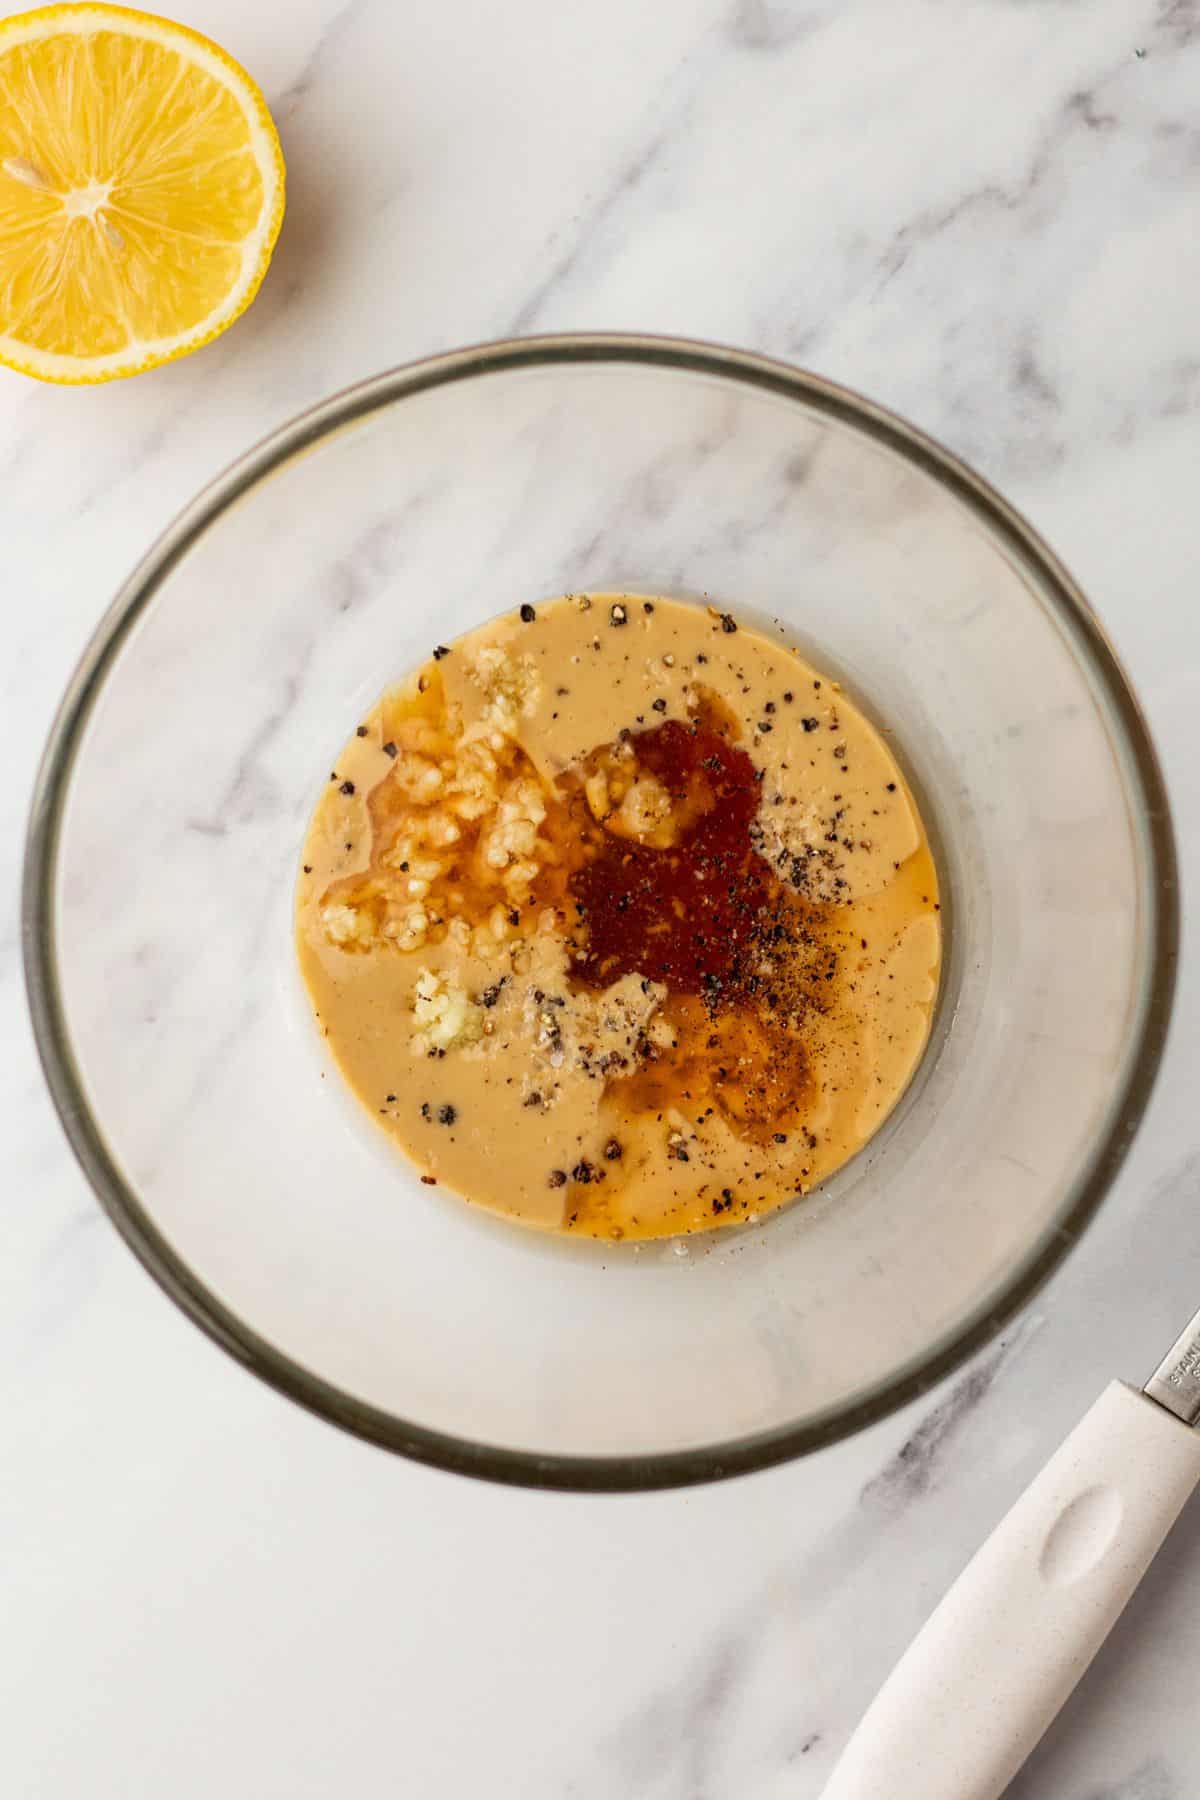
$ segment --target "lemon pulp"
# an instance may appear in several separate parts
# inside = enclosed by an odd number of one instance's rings
[[[116,6],[55,6],[0,22],[0,361],[46,380],[95,381],[137,372],[187,352],[224,330],[251,301],[266,269],[283,213],[284,169],[278,138],[262,95],[244,71],[213,43],[169,21]]]

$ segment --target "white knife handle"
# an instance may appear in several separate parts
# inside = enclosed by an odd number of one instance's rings
[[[1139,1392],[1114,1381],[1081,1421],[970,1562],[885,1683],[839,1762],[822,1800],[895,1800],[901,1795],[928,1800],[998,1800],[1092,1660],[1200,1477],[1200,1435]]]

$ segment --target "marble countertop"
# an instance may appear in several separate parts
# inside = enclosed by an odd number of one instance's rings
[[[1186,953],[1171,1048],[1148,1121],[1099,1222],[1007,1337],[906,1413],[802,1463],[709,1489],[615,1500],[495,1490],[389,1458],[308,1417],[253,1380],[187,1324],[117,1240],[68,1153],[42,1087],[22,997],[15,899],[21,836],[35,759],[68,671],[117,583],[173,513],[226,461],[302,406],[377,369],[471,340],[558,328],[632,328],[716,338],[805,363],[896,408],[972,461],[1028,513],[1088,590],[1137,684],[1167,768],[1189,892],[1200,870],[1200,609],[1196,605],[1197,431],[1200,427],[1199,7],[1194,0],[662,0],[591,7],[314,0],[250,7],[227,0],[182,0],[176,10],[247,62],[275,107],[290,168],[290,210],[271,275],[251,314],[215,346],[159,373],[89,392],[0,379],[6,652],[0,670],[8,892],[0,922],[0,1151],[6,1247],[0,1267],[6,1389],[0,1471],[0,1787],[15,1800],[322,1800],[335,1795],[495,1796],[495,1800],[805,1800],[816,1795],[865,1703],[946,1584],[1111,1374],[1142,1380],[1200,1300],[1200,1132],[1188,1046],[1200,1023],[1197,965]],[[1174,1800],[1200,1788],[1193,1677],[1200,1650],[1200,1507],[1192,1506],[1081,1688],[1012,1790],[1020,1800]]]

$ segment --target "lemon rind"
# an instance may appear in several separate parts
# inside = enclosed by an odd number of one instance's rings
[[[191,28],[136,9],[108,5],[67,4],[41,8],[0,21],[0,53],[20,44],[59,34],[65,28],[81,34],[91,30],[112,31],[178,51],[235,94],[243,110],[264,188],[263,205],[255,228],[243,241],[243,273],[220,306],[191,330],[157,339],[135,341],[121,350],[92,358],[42,351],[20,339],[0,332],[0,364],[33,378],[61,385],[92,385],[140,373],[177,359],[220,336],[251,304],[267,271],[284,216],[286,179],[281,145],[262,91],[240,64],[218,45]]]

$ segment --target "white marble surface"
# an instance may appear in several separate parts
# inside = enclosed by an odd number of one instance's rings
[[[1199,8],[1194,0],[610,0],[606,7],[389,4],[387,0],[199,1],[179,9],[247,62],[277,110],[290,169],[290,210],[272,274],[252,313],[214,348],[156,375],[88,392],[0,380],[0,474],[6,650],[0,669],[8,894],[0,921],[0,1149],[6,1225],[0,1284],[5,1380],[0,1471],[0,1791],[23,1800],[323,1800],[328,1794],[742,1800],[814,1797],[860,1711],[947,1581],[1111,1373],[1141,1378],[1200,1299],[1200,1142],[1189,1048],[1200,1018],[1200,984],[1186,955],[1171,1051],[1148,1122],[1099,1223],[1002,1345],[900,1417],[804,1463],[705,1491],[615,1500],[530,1495],[469,1484],[372,1452],[277,1399],[206,1342],[159,1293],[105,1223],[66,1150],[41,1086],[21,993],[15,896],[22,822],[37,751],[70,666],[114,587],[161,525],[224,462],[305,403],[397,360],[518,330],[624,326],[715,337],[803,361],[894,406],[968,456],[1026,510],[1089,590],[1140,690],[1168,770],[1189,887],[1200,828],[1200,612],[1195,605],[1196,437],[1200,413]],[[1192,1675],[1200,1647],[1200,1510],[1191,1509],[1084,1685],[1012,1791],[1026,1800],[1176,1800],[1200,1786]]]

